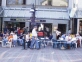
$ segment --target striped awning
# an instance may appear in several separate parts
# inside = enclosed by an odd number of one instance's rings
[[[4,17],[31,17],[31,15],[30,10],[26,9],[5,9],[4,12]]]
[[[59,11],[49,10],[51,11],[47,10],[37,10],[36,12],[36,16],[35,14],[36,18],[42,18],[46,19],[44,18],[49,19],[47,18],[52,19],[69,19],[69,13],[66,11]],[[17,8],[19,9],[5,9],[4,12],[4,17],[23,17],[30,18],[32,16],[32,12],[31,14],[30,9],[23,9]]]
[[[44,18],[57,19],[69,19],[69,13],[66,11],[37,11],[36,13],[36,17],[39,18]]]

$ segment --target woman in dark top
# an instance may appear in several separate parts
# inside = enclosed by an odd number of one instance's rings
[[[3,33],[1,31],[0,33],[0,37],[3,37]]]

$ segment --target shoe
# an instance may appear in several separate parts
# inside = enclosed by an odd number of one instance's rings
[[[30,48],[32,50],[35,48]]]
[[[15,47],[15,45],[12,46]]]
[[[36,49],[39,50],[40,50],[40,48]]]

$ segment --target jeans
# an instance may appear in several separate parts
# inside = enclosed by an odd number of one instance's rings
[[[38,49],[39,49],[39,44],[37,40],[33,37],[32,38],[31,44],[30,48],[34,48],[34,46],[35,44],[35,48]]]
[[[23,39],[18,39],[18,41],[19,45],[23,45]]]
[[[29,48],[28,47],[28,42],[25,42],[25,39],[23,42],[23,49]]]
[[[17,41],[18,40],[13,40],[13,45],[16,45]]]
[[[3,44],[5,47],[6,43],[7,42],[9,41],[7,39],[3,39]]]
[[[64,43],[60,43],[59,46],[60,49],[62,46],[66,49],[67,47],[67,43],[65,41]]]

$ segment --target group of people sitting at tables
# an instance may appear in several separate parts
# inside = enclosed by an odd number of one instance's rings
[[[71,46],[76,47],[76,48],[81,46],[81,43],[82,37],[78,34],[73,35],[75,34],[71,35],[73,34],[65,34],[61,35],[57,41],[61,41],[61,45],[60,43],[59,48],[62,47],[62,44],[66,49],[68,44],[71,48]],[[77,47],[76,45],[77,42]]]
[[[39,46],[38,39],[42,38],[46,38],[50,40],[54,39],[53,38],[53,36],[51,33],[49,37],[45,36],[44,37],[44,32],[42,31],[38,31],[37,33],[37,26],[35,26],[32,31],[33,32],[29,32],[25,34],[21,33],[20,36],[19,35],[18,37],[16,32],[12,32],[12,30],[10,34],[8,33],[4,34],[3,36],[3,40],[2,40],[4,44],[4,46],[6,46],[6,42],[12,42],[12,46],[15,47],[18,42],[18,45],[26,46],[25,45],[24,43],[27,43],[27,46],[32,49],[34,48],[34,46],[35,44],[35,48],[38,49],[39,49]],[[68,34],[64,34],[62,35],[57,39],[61,41],[62,40],[67,41],[67,43],[71,44],[71,42],[75,42],[75,44],[77,40],[81,40],[82,38],[79,34],[74,35]],[[65,46],[67,45],[65,44],[64,44]],[[60,44],[60,46],[61,46],[61,45]]]
[[[6,32],[5,35],[3,32],[2,41],[4,45],[5,48],[7,43],[7,42],[11,42],[12,43],[12,47],[15,47],[17,44],[20,45],[24,46],[24,43],[28,43],[28,45],[27,46],[32,49],[33,49],[35,44],[36,47],[34,48],[39,49],[38,39],[42,38],[40,37],[44,37],[44,36],[44,32],[42,30],[37,32],[37,26],[35,26],[32,31],[33,32],[29,32],[25,34],[21,33],[20,35],[17,35],[17,33],[12,31],[9,33]],[[49,39],[52,39],[53,36],[50,34]],[[45,37],[48,38],[46,35]]]

